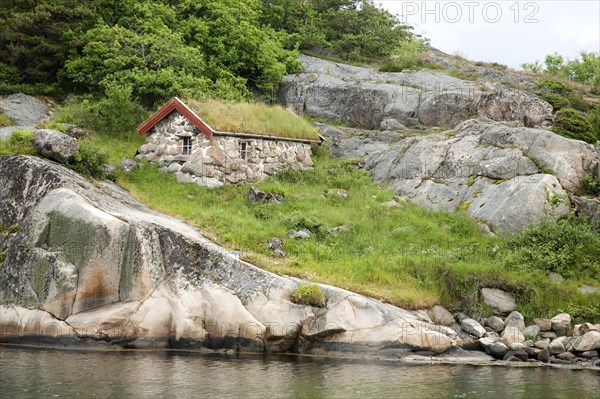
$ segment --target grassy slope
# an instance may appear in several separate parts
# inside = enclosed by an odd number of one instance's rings
[[[578,294],[577,289],[582,283],[595,284],[594,275],[580,275],[561,284],[549,280],[544,273],[506,268],[504,259],[509,255],[502,239],[484,236],[465,214],[434,213],[415,205],[405,204],[401,207],[386,207],[381,204],[392,199],[393,193],[375,184],[366,172],[356,168],[352,160],[333,160],[321,149],[315,157],[315,168],[311,171],[282,173],[277,177],[254,185],[263,190],[281,193],[285,198],[281,204],[248,204],[244,196],[251,184],[224,187],[212,190],[193,185],[177,183],[173,175],[161,173],[155,165],[145,164],[131,174],[118,173],[117,182],[131,191],[133,195],[153,208],[185,220],[225,247],[240,250],[244,259],[276,273],[298,276],[313,281],[332,284],[408,308],[420,308],[439,303],[453,310],[461,309],[475,316],[491,314],[478,297],[479,288],[487,286],[503,288],[516,294],[520,310],[529,318],[553,315],[560,311],[574,313],[579,309],[587,308],[587,320],[599,318],[600,294],[588,295]],[[110,162],[118,164],[123,157],[132,157],[144,138],[132,134],[126,138],[95,136],[88,139],[94,146],[110,155]],[[268,239],[275,236],[284,237],[287,259],[274,258],[267,247]],[[315,234],[310,240],[295,240],[287,238],[287,230],[309,225]],[[12,146],[7,142],[0,142],[0,154],[31,151],[25,146]],[[324,230],[343,224],[351,225],[351,229],[338,235],[325,235]],[[347,190],[348,200],[324,194],[330,189]]]
[[[226,132],[259,134],[302,139],[319,140],[318,131],[311,124],[280,106],[271,106],[259,103],[232,103],[215,100],[199,101],[190,99],[184,101],[191,109],[214,129]]]
[[[479,287],[490,286],[506,289],[516,294],[522,312],[529,317],[549,316],[558,312],[591,307],[593,315],[600,295],[581,295],[576,291],[579,284],[593,282],[586,276],[560,284],[550,281],[542,273],[524,273],[520,270],[509,270],[503,266],[502,239],[483,236],[474,223],[464,214],[433,213],[415,205],[405,204],[401,207],[386,207],[381,204],[392,199],[393,193],[375,184],[367,173],[356,168],[353,161],[332,159],[321,151],[315,158],[314,171],[284,172],[277,177],[254,185],[260,189],[284,194],[285,200],[279,204],[248,204],[244,196],[251,184],[224,187],[214,190],[178,183],[172,175],[161,173],[155,165],[144,164],[132,174],[118,176],[118,183],[131,191],[133,195],[153,208],[185,220],[228,249],[240,250],[244,259],[276,273],[296,276],[317,282],[332,284],[408,308],[421,308],[440,303],[452,309],[463,309],[475,315],[490,313],[478,296]],[[308,224],[317,233],[307,240],[287,239],[287,230]],[[268,239],[275,236],[284,238],[285,259],[275,258],[267,247]],[[351,229],[338,235],[326,235],[324,230],[343,224],[351,225]],[[348,200],[324,194],[329,189],[347,190]],[[118,144],[109,138],[98,145],[107,149],[115,148]]]

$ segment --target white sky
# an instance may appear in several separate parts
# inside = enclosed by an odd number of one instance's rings
[[[474,61],[497,62],[517,69],[522,64],[538,60],[543,63],[545,56],[555,51],[567,58],[575,59],[581,50],[600,52],[600,0],[541,0],[533,1],[519,0],[475,1],[469,0],[439,1],[374,0],[390,12],[398,15],[406,22],[414,27],[414,32],[422,35],[430,40],[432,46],[450,54],[458,54]]]

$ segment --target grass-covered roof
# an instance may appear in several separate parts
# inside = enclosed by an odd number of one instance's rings
[[[319,140],[318,130],[307,121],[281,106],[272,106],[260,103],[236,103],[213,100],[200,101],[196,100],[184,100],[185,104],[192,110],[205,122],[216,131],[235,133],[241,133],[273,136],[292,139],[313,140]]]

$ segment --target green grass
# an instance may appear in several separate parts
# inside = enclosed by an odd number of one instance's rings
[[[259,103],[233,103],[214,100],[201,101],[193,100],[184,100],[191,109],[214,129],[225,132],[258,134],[298,139],[319,140],[317,129],[308,122],[280,106],[271,106]]]
[[[12,126],[14,125],[13,121],[9,118],[7,116],[3,115],[0,114],[0,128]]]
[[[0,156],[5,155],[16,154],[20,154],[35,155],[36,153],[33,147],[33,132],[28,130],[16,129],[7,140],[0,140]]]

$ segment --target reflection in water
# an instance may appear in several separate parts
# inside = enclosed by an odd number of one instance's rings
[[[178,352],[88,352],[26,349],[0,346],[0,398],[84,397],[113,398],[200,398],[412,398],[589,398],[596,397],[600,391],[600,375],[597,371],[542,368],[482,367],[449,365],[407,365],[395,362],[352,361],[298,357],[273,358],[249,357],[228,357]]]

